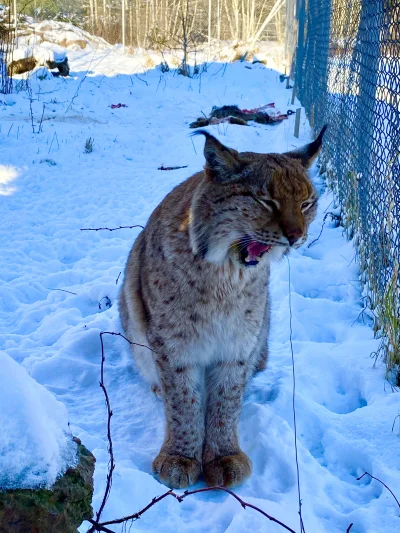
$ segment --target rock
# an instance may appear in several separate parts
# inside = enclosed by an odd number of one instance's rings
[[[58,42],[58,44],[63,47],[66,48],[74,47],[75,51],[77,49],[84,49],[86,48],[88,44],[86,40],[82,39],[74,39],[66,40],[68,39],[64,39]]]
[[[30,71],[39,66],[47,67],[49,70],[58,69],[59,73],[55,75],[68,76],[70,69],[67,54],[65,49],[58,45],[53,43],[44,42],[33,46],[22,45],[18,48],[14,50],[12,55],[8,54],[6,60],[8,63],[8,75],[11,77],[17,74],[22,74]]]
[[[8,66],[8,75],[11,77],[17,74],[21,74],[32,70],[42,62],[33,57],[27,57],[11,62]],[[45,62],[48,69],[53,69],[57,68],[60,76],[66,77],[69,75],[70,69],[67,57],[63,61],[59,62],[48,60]]]
[[[27,58],[22,58],[11,62],[8,66],[8,76],[12,77],[13,75],[20,74],[33,70],[36,66],[37,62],[32,56]]]
[[[94,516],[91,504],[93,492],[93,477],[95,458],[81,443],[79,439],[73,438],[78,445],[78,461],[77,465],[68,469],[63,476],[58,479],[51,489],[30,490],[26,489],[17,489],[0,492],[0,531],[10,533],[77,533],[77,529],[82,522]]]

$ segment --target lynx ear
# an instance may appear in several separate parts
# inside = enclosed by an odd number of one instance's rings
[[[204,130],[199,130],[192,135],[197,135],[201,134],[205,136],[206,140],[204,148],[204,154],[206,161],[205,171],[208,177],[213,180],[222,183],[234,180],[239,179],[246,164],[240,159],[238,152],[225,146],[221,143],[213,136]]]
[[[292,158],[300,160],[300,161],[305,168],[309,168],[321,149],[323,136],[327,128],[327,125],[325,125],[316,139],[312,142],[297,150],[283,154]]]

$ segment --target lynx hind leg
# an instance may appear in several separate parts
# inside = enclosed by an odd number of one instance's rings
[[[257,344],[253,352],[252,357],[254,360],[254,364],[255,374],[266,369],[269,352],[268,347],[268,341],[270,325],[270,311],[268,301],[264,311],[263,323],[259,335]]]
[[[262,348],[258,356],[257,356],[255,368],[255,373],[258,373],[266,369],[268,357],[268,347],[266,341],[265,344]]]
[[[130,347],[137,367],[140,373],[147,382],[151,385],[151,389],[157,396],[161,397],[161,390],[157,371],[152,351],[145,346],[150,348],[146,330],[146,325],[136,308],[142,302],[135,302],[131,295],[135,295],[132,285],[133,280],[131,276],[129,287],[126,279],[120,293],[119,302],[119,309],[122,326],[126,337],[132,342],[143,345],[144,346],[131,345]],[[129,290],[128,296],[125,292]]]

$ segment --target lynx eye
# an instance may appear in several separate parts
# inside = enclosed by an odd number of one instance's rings
[[[271,200],[262,199],[255,197],[256,200],[265,208],[269,211],[272,212],[277,209],[279,209],[279,204],[277,201]]]
[[[301,208],[303,212],[307,211],[315,202],[315,200],[311,199],[306,201],[301,204]]]

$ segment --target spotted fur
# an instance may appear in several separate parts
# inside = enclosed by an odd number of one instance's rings
[[[322,136],[299,151],[286,154],[258,154],[250,152],[240,153],[225,146],[205,131],[205,169],[180,184],[157,207],[133,246],[126,265],[124,281],[120,295],[120,316],[126,335],[135,342],[149,346],[154,352],[135,346],[133,351],[138,368],[164,402],[166,421],[165,439],[159,454],[153,464],[153,473],[169,487],[182,488],[195,483],[202,471],[208,485],[235,486],[251,474],[251,461],[239,448],[237,429],[244,390],[252,375],[265,367],[268,355],[269,305],[268,289],[270,262],[281,258],[292,246],[297,247],[305,240],[308,226],[315,216],[317,195],[305,171],[319,151]],[[254,267],[247,267],[239,261],[239,250],[244,237],[273,246]]]

